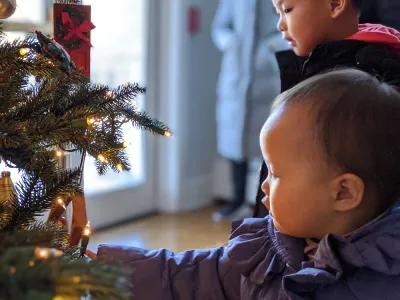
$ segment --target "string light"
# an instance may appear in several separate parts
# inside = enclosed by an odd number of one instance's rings
[[[110,91],[108,91],[104,94],[108,97],[112,97],[113,93]]]
[[[50,255],[50,251],[48,249],[44,248],[38,248],[35,250],[35,254],[37,258],[42,259],[48,259]]]
[[[29,264],[30,267],[34,267],[35,266],[35,262],[34,261],[30,261]]]
[[[59,149],[54,151],[55,155],[58,159],[60,159],[64,156],[66,156],[70,155],[70,152],[61,150],[62,149]]]
[[[168,137],[172,137],[172,133],[171,132],[166,130],[164,133],[164,136]]]
[[[66,210],[66,207],[64,202],[62,198],[58,197],[60,198],[57,198],[57,203],[62,207],[63,207],[64,210]]]
[[[124,143],[117,144],[115,148],[116,149],[121,149],[128,148],[130,144],[129,142],[122,142]]]
[[[30,49],[28,48],[20,48],[19,52],[21,56],[25,56],[26,55],[30,52]]]
[[[95,124],[95,123],[100,121],[101,120],[94,116],[89,116],[86,120],[86,121],[89,126]]]
[[[97,122],[98,122],[101,120],[95,116],[88,116],[90,117],[79,119],[75,119],[71,121],[72,128],[73,127],[80,128],[84,128],[88,126],[91,126]]]
[[[122,164],[119,164],[115,167],[117,167],[118,171],[122,172],[124,169]]]
[[[89,118],[87,118],[87,124],[89,125],[93,125],[96,121],[97,120],[93,117]]]
[[[97,159],[101,162],[106,162],[107,161],[104,155],[100,154],[97,156]]]
[[[37,247],[35,250],[35,256],[39,259],[47,259],[51,256],[56,257],[61,257],[63,254],[63,252],[59,250],[55,249],[43,248]]]
[[[73,276],[72,279],[73,282],[77,284],[81,282],[81,277],[79,276]]]
[[[90,225],[90,221],[88,221],[82,233],[83,235],[81,241],[81,246],[80,255],[82,259],[85,256],[87,248],[88,245],[91,232]]]
[[[91,231],[90,226],[91,228],[90,224],[90,221],[88,221],[83,232],[83,235],[88,236],[91,234]]]

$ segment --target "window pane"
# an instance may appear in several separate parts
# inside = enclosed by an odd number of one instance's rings
[[[46,13],[44,0],[16,0],[17,4],[17,7],[15,12],[12,16],[4,21],[17,22],[32,23],[32,29],[35,23],[41,23],[45,22],[45,17]]]
[[[92,5],[92,21],[96,27],[91,33],[91,40],[93,47],[91,51],[91,80],[109,85],[113,87],[128,82],[138,82],[143,85],[145,84],[145,48],[144,37],[145,31],[143,18],[145,14],[143,7],[143,0],[116,0],[103,3],[96,0],[85,0],[84,4]],[[90,195],[106,193],[131,187],[141,183],[145,180],[142,132],[132,128],[131,124],[126,124],[124,131],[125,140],[131,145],[127,149],[132,167],[130,172],[115,173],[111,171],[104,176],[98,176],[94,166],[94,159],[88,157],[85,163],[84,182],[85,194]],[[140,98],[135,100],[140,108],[143,103]]]

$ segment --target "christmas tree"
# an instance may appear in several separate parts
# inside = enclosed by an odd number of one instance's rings
[[[104,85],[92,83],[77,70],[64,52],[51,42],[46,47],[35,36],[9,42],[1,32],[0,41],[0,160],[10,168],[17,168],[21,174],[21,180],[15,184],[15,188],[7,199],[0,199],[0,299],[54,299],[124,299],[130,295],[130,271],[116,266],[110,266],[80,258],[80,249],[69,244],[67,227],[53,219],[43,222],[37,221],[37,217],[61,204],[59,199],[67,199],[83,192],[80,184],[82,168],[67,170],[59,165],[59,156],[70,151],[95,156],[97,171],[102,174],[110,170],[117,172],[129,170],[130,166],[124,149],[125,145],[121,126],[129,121],[134,126],[159,135],[170,136],[168,128],[160,122],[139,111],[131,102],[139,94],[145,90],[135,84],[126,84],[113,89]],[[38,37],[47,38],[37,33]]]

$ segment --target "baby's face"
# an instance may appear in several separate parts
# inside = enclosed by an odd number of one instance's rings
[[[289,43],[292,46],[295,53],[300,56],[308,56],[317,45],[323,43],[327,42],[330,30],[331,9],[329,0],[272,0],[275,7],[280,17],[277,27],[282,32],[283,36]]]
[[[274,222],[275,227],[281,232],[296,237],[302,237],[321,238],[330,232],[331,221],[334,216],[331,205],[334,194],[331,183],[336,174],[322,162],[322,157],[319,146],[310,133],[309,110],[303,107],[294,107],[287,109],[278,107],[264,125],[260,137],[260,142],[264,160],[268,166],[269,176],[261,186],[266,196],[263,202],[269,210]]]

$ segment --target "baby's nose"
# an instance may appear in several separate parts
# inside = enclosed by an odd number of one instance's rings
[[[269,183],[267,179],[262,183],[261,188],[262,192],[263,191],[265,195],[269,196],[269,192],[270,188],[269,187]]]

